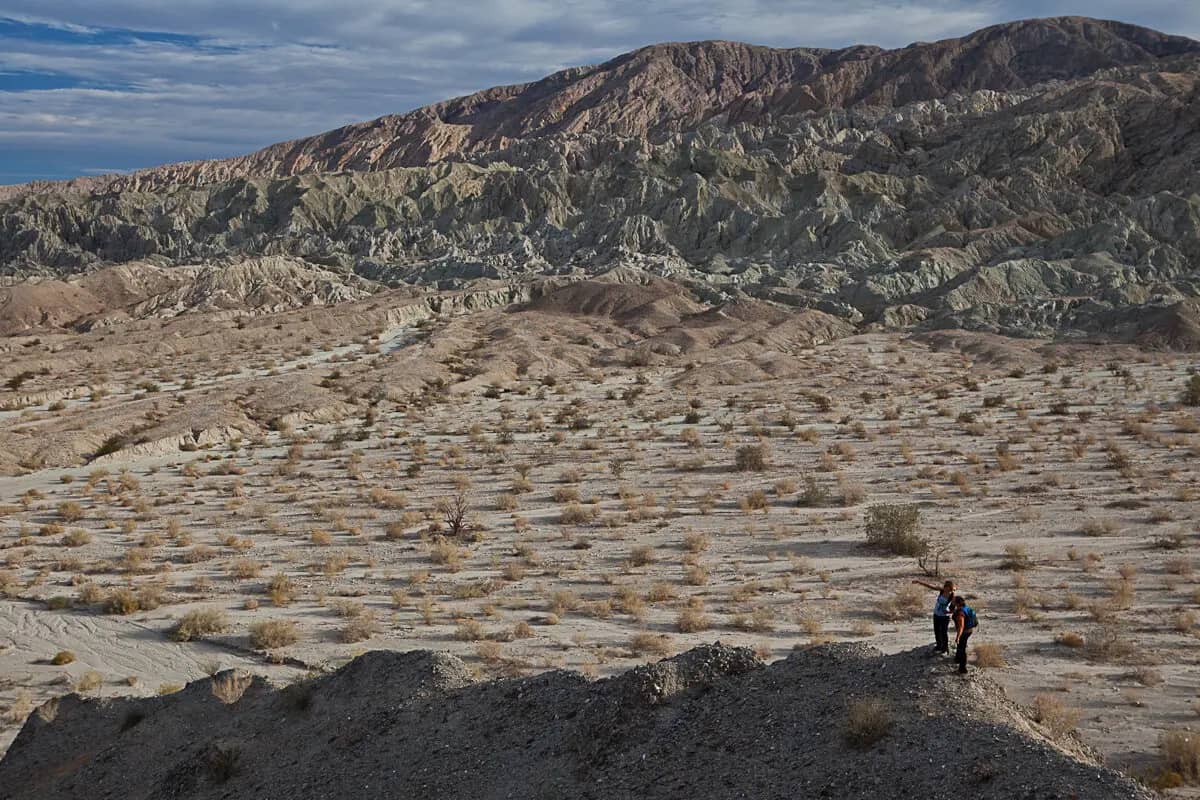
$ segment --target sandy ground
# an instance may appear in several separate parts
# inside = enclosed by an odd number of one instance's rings
[[[319,670],[376,647],[451,649],[485,673],[513,674],[563,666],[600,676],[713,639],[750,646],[772,658],[815,641],[862,640],[894,652],[928,641],[933,592],[907,593],[913,579],[929,580],[912,560],[865,548],[864,518],[877,504],[917,504],[922,534],[948,547],[942,574],[954,577],[981,613],[976,645],[990,645],[988,668],[1021,703],[1049,694],[1079,712],[1078,732],[1114,766],[1140,775],[1159,769],[1159,734],[1196,724],[1200,677],[1196,632],[1200,587],[1193,572],[1199,503],[1197,413],[1175,405],[1189,362],[1171,355],[1082,346],[1056,350],[996,340],[953,341],[870,333],[793,351],[782,377],[746,381],[676,361],[471,380],[410,402],[382,400],[361,417],[298,424],[251,440],[141,458],[108,457],[102,465],[38,470],[0,480],[0,553],[10,601],[0,607],[0,707],[14,707],[2,741],[14,735],[17,713],[97,671],[102,693],[150,692],[203,675],[217,661],[288,680],[303,664]],[[404,337],[395,348],[337,348],[338,369],[364,382],[420,345]],[[196,642],[174,643],[165,634],[186,612],[219,609],[226,625]],[[296,643],[255,650],[251,627],[265,621],[294,621]],[[152,608],[112,614],[115,589],[145,590]],[[462,497],[466,534],[451,538],[443,505]],[[738,448],[763,447],[764,470],[737,470]],[[47,663],[61,649],[77,656],[67,668]],[[810,479],[823,501],[800,504]],[[544,349],[569,337],[546,327]],[[355,374],[357,358],[376,366]],[[288,584],[273,599],[271,580]]]

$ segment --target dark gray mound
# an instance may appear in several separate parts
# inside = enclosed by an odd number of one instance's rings
[[[52,713],[33,714],[0,766],[0,798],[106,798],[472,798],[994,798],[998,800],[1149,798],[1136,784],[1098,765],[1075,744],[1053,745],[986,678],[959,679],[917,652],[886,656],[866,646],[841,644],[812,648],[765,667],[749,651],[716,644],[597,683],[561,670],[521,679],[472,682],[465,664],[450,656],[425,652],[366,654],[336,673],[276,692],[256,680],[230,705],[216,698],[213,687],[232,675],[196,682],[168,697],[109,702],[65,697]],[[884,698],[894,720],[885,738],[865,749],[852,748],[845,737],[847,704],[864,696]]]

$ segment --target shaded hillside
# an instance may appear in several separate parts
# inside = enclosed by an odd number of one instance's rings
[[[0,766],[0,781],[9,799],[101,798],[334,797],[352,790],[356,798],[429,797],[756,798],[916,796],[930,798],[1086,797],[1092,800],[1150,797],[1131,781],[1105,769],[1072,743],[1055,744],[984,678],[961,679],[933,668],[923,652],[886,656],[861,645],[828,645],[799,652],[766,667],[748,651],[714,645],[592,684],[575,673],[553,672],[529,678],[473,683],[467,666],[453,656],[423,652],[373,652],[335,673],[279,692],[231,672],[191,684],[177,695],[113,702],[88,701],[72,695],[32,715]],[[874,700],[878,737],[849,721],[848,708],[861,701]]]

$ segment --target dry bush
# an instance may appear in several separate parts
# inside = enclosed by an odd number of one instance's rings
[[[707,584],[710,576],[709,571],[705,566],[697,563],[689,565],[685,571],[684,580],[686,584],[693,586],[702,586]]]
[[[1020,544],[1011,544],[1004,547],[1004,557],[1000,563],[999,568],[1018,572],[1028,570],[1032,565],[1032,563],[1026,547]]]
[[[136,593],[133,589],[125,587],[119,587],[108,593],[105,603],[105,612],[110,614],[127,615],[134,613],[139,610],[139,606]]]
[[[1200,735],[1189,730],[1175,729],[1164,732],[1160,739],[1160,749],[1165,768],[1179,776],[1184,783],[1193,784],[1200,782]]]
[[[577,503],[580,499],[579,490],[572,486],[562,486],[554,489],[552,496],[555,502],[560,503]]]
[[[636,655],[645,655],[664,656],[669,655],[672,649],[670,637],[665,634],[656,634],[645,631],[634,633],[630,640],[630,650]]]
[[[926,593],[918,587],[910,584],[905,584],[898,588],[892,595],[881,600],[877,606],[880,615],[889,620],[898,620],[909,619],[924,615],[927,610],[927,600]]]
[[[919,557],[926,551],[927,543],[919,532],[920,524],[920,513],[915,505],[883,504],[871,506],[866,510],[865,531],[868,544],[882,549],[895,555]]]
[[[362,602],[346,598],[334,598],[328,601],[328,606],[335,615],[345,618],[355,618],[363,615],[366,611],[366,607]]]
[[[763,444],[739,446],[735,452],[735,466],[738,471],[765,471],[769,466],[769,449]]]
[[[1119,529],[1115,521],[1111,519],[1089,519],[1082,524],[1081,528],[1081,532],[1085,535],[1096,537],[1115,534]]]
[[[982,643],[971,647],[974,652],[976,665],[983,668],[1002,668],[1008,665],[1004,652],[1004,648],[1000,644],[994,643]]]
[[[370,502],[377,507],[385,509],[403,509],[407,507],[408,503],[406,495],[402,492],[391,491],[380,487],[375,487],[370,490],[369,495]]]
[[[691,532],[686,535],[684,539],[684,546],[687,551],[693,553],[698,553],[708,549],[711,543],[710,537],[705,534],[697,532]]]
[[[1055,641],[1067,647],[1074,649],[1079,649],[1085,646],[1086,641],[1084,636],[1075,632],[1062,632],[1056,636]]]
[[[74,683],[73,690],[78,693],[84,693],[92,691],[102,686],[104,681],[103,675],[97,671],[93,670],[89,670]]]
[[[761,490],[754,490],[739,501],[739,506],[742,511],[749,513],[756,510],[760,510],[765,511],[769,510],[769,504],[767,496],[765,492]]]
[[[63,501],[58,506],[58,513],[61,519],[69,523],[77,522],[84,517],[84,509],[80,503],[73,501]]]
[[[168,635],[175,641],[184,642],[200,638],[204,636],[222,633],[229,628],[229,622],[225,613],[219,609],[211,608],[203,608],[189,611],[182,616],[171,629]]]
[[[446,566],[452,571],[456,571],[461,568],[464,552],[451,542],[444,539],[439,539],[433,543],[430,549],[430,557],[434,564]]]
[[[289,604],[294,600],[297,590],[294,583],[287,575],[280,573],[272,577],[267,586],[267,593],[275,606],[285,606]]]
[[[869,697],[852,700],[848,706],[844,736],[850,745],[859,749],[869,748],[886,736],[893,724],[893,717],[887,701],[879,697]]]
[[[259,562],[249,559],[239,559],[230,563],[227,570],[229,575],[236,580],[245,580],[255,578],[261,573],[262,566]]]
[[[379,632],[379,625],[373,613],[362,613],[350,620],[339,632],[339,640],[343,643],[349,644],[367,640]]]
[[[763,632],[771,632],[774,628],[776,615],[773,609],[765,606],[758,606],[748,613],[740,613],[734,616],[733,621],[734,627],[744,631]]]
[[[547,610],[553,614],[561,618],[567,613],[576,609],[580,604],[580,599],[573,591],[561,589],[552,592],[548,599],[547,606]]]
[[[460,641],[478,641],[485,638],[486,634],[482,624],[477,620],[468,618],[460,621],[453,636]]]
[[[33,712],[35,707],[32,695],[28,690],[22,689],[18,693],[12,704],[6,709],[3,719],[8,723],[12,725],[19,725],[23,724],[28,716]]]
[[[692,598],[688,605],[679,612],[676,622],[677,629],[683,633],[693,633],[708,630],[711,626],[711,622],[704,610],[703,602],[696,598]]]
[[[861,504],[866,498],[866,489],[861,485],[844,479],[839,481],[839,489],[842,505],[847,507]]]
[[[63,536],[61,543],[66,547],[80,547],[89,544],[92,540],[91,534],[82,529],[74,529]]]
[[[1073,733],[1082,717],[1082,712],[1077,709],[1066,706],[1062,701],[1052,695],[1040,694],[1034,697],[1034,720],[1042,725],[1056,738]]]
[[[562,510],[559,520],[560,524],[568,525],[573,524],[585,524],[592,521],[597,516],[597,509],[593,507],[586,507],[578,503],[570,503]]]
[[[640,545],[634,547],[630,552],[629,561],[630,565],[636,567],[644,567],[653,563],[658,559],[652,546],[646,545]]]
[[[1111,622],[1098,625],[1093,628],[1085,635],[1083,650],[1085,656],[1092,660],[1100,662],[1118,661],[1130,657],[1135,651],[1135,646],[1128,638],[1123,630],[1116,624]]]
[[[300,636],[297,624],[289,620],[269,620],[253,624],[250,629],[250,642],[253,649],[266,650],[289,646],[299,641]]]
[[[72,663],[76,660],[75,654],[70,651],[59,651],[51,660],[50,664],[57,666],[63,666]]]

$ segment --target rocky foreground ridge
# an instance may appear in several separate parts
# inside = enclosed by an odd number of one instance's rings
[[[563,670],[526,678],[476,682],[465,664],[448,654],[371,652],[331,674],[281,690],[229,671],[168,696],[107,702],[68,696],[33,713],[0,765],[4,798],[218,798],[434,797],[443,798],[572,797],[595,798],[879,798],[1149,798],[1135,783],[1101,766],[1073,741],[1054,742],[985,678],[960,679],[916,651],[887,657],[864,645],[838,644],[809,648],[765,667],[750,651],[717,644],[595,683]],[[874,700],[885,722],[875,740],[849,721],[848,710],[857,700]]]
[[[127,176],[7,189],[0,201],[0,271],[19,277],[73,278],[103,266],[133,262],[159,268],[285,256],[328,274],[326,297],[357,292],[346,276],[384,285],[416,284],[455,288],[478,279],[523,280],[534,275],[585,275],[631,266],[730,298],[748,294],[790,306],[821,309],[856,324],[972,328],[1024,335],[1095,333],[1158,337],[1172,346],[1197,346],[1169,332],[1195,329],[1200,264],[1200,43],[1114,22],[1061,18],[1007,23],[956,39],[898,49],[778,50],[725,42],[657,45],[597,66],[568,70],[535,83],[498,89],[270,148],[240,159],[169,166]]]

